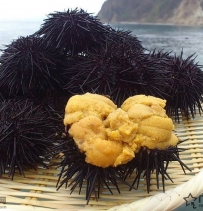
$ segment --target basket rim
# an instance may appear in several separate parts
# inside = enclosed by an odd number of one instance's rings
[[[164,193],[158,193],[153,196],[147,197],[129,204],[125,204],[118,206],[113,207],[107,210],[110,211],[130,211],[134,210],[139,211],[144,211],[148,210],[153,211],[158,211],[162,210],[169,211],[173,210],[186,202],[185,199],[186,197],[191,195],[192,196],[189,200],[192,200],[192,197],[196,197],[197,197],[203,193],[203,184],[202,180],[203,176],[203,170],[200,171],[200,172],[188,181],[172,189],[168,190]]]

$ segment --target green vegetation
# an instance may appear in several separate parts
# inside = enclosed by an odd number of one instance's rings
[[[177,8],[182,0],[129,0],[107,0],[104,4],[100,12],[99,12],[98,16],[102,21],[106,22],[110,22],[114,21],[118,22],[123,21],[134,21],[151,22],[155,22],[158,20],[165,20],[170,17],[170,16],[173,12],[175,8]]]

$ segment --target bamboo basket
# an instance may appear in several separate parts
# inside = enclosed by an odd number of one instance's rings
[[[121,193],[119,194],[115,188],[112,196],[104,186],[100,194],[100,198],[97,202],[93,196],[87,206],[85,196],[85,190],[83,189],[79,195],[76,189],[70,196],[70,189],[63,186],[57,191],[56,188],[57,174],[61,171],[55,167],[50,167],[50,169],[45,169],[39,166],[37,170],[30,170],[25,172],[25,177],[16,173],[13,181],[5,174],[0,181],[0,197],[6,197],[6,204],[0,204],[0,206],[4,206],[8,210],[34,210],[38,211],[61,210],[75,211],[76,210],[86,211],[91,210],[107,210],[111,211],[122,210],[126,211],[131,210],[170,211],[185,203],[184,197],[186,197],[191,193],[193,197],[197,197],[203,193],[203,118],[197,113],[195,119],[191,119],[187,120],[182,117],[179,123],[174,121],[175,131],[180,140],[188,140],[178,146],[187,150],[180,153],[180,159],[193,171],[191,172],[187,170],[185,175],[180,165],[176,162],[170,162],[167,173],[168,172],[174,183],[167,179],[165,183],[166,192],[164,194],[161,186],[158,191],[156,184],[155,175],[152,175],[151,182],[151,189],[150,193],[147,193],[145,181],[144,178],[140,183],[138,190],[129,191],[127,186],[119,184],[119,186]],[[51,162],[56,162],[58,158],[54,158]],[[128,182],[132,182],[130,177]]]

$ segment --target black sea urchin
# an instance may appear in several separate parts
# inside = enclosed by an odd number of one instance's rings
[[[24,170],[28,168],[36,169],[38,164],[46,167],[45,161],[50,153],[50,148],[53,144],[52,139],[53,135],[55,132],[55,126],[48,120],[49,116],[40,106],[36,106],[33,102],[26,100],[6,100],[0,103],[0,177],[5,173],[8,167],[8,175],[13,178],[17,169],[21,174],[24,174]]]
[[[62,92],[48,92],[41,98],[36,99],[35,101],[44,108],[44,110],[48,113],[49,117],[49,120],[52,121],[56,128],[57,134],[59,131],[62,132],[64,131],[64,126],[63,122],[65,106],[70,96],[70,94],[64,91]]]
[[[112,195],[113,194],[112,189],[111,191],[112,186],[120,193],[118,181],[127,185],[131,188],[131,186],[129,183],[125,182],[122,176],[123,172],[122,171],[122,167],[115,167],[117,168],[111,167],[105,168],[99,167],[86,163],[84,154],[80,152],[73,139],[71,138],[67,138],[52,149],[52,153],[58,154],[58,152],[63,153],[63,158],[59,166],[61,169],[58,179],[57,186],[57,190],[65,184],[65,188],[70,187],[71,194],[76,188],[79,188],[79,195],[84,187],[86,191],[86,195],[87,205],[90,200],[90,198],[94,196],[98,201],[103,186],[107,186],[106,187]]]
[[[110,33],[106,39],[105,44],[101,44],[100,49],[91,52],[71,68],[69,69],[71,73],[77,73],[71,77],[69,83],[64,88],[75,94],[79,94],[89,92],[105,95],[109,95],[119,107],[123,101],[130,96],[137,94],[155,95],[160,97],[162,96],[161,87],[163,78],[162,73],[157,67],[156,60],[152,60],[148,55],[144,54],[143,50],[138,39],[127,32],[119,31],[120,30]]]
[[[43,94],[46,90],[60,90],[63,85],[65,78],[64,76],[61,76],[60,71],[62,72],[63,68],[63,63],[58,52],[54,51],[50,48],[46,48],[44,44],[42,44],[42,39],[37,37],[29,36],[25,37],[21,37],[14,41],[4,49],[0,59],[1,66],[0,67],[0,87],[6,91],[8,96],[17,94],[20,95],[26,95],[26,94],[38,96]]]
[[[112,29],[106,36],[105,42],[103,43],[101,43],[101,45],[105,44],[106,46],[106,42],[110,41],[113,43],[117,44],[118,46],[119,51],[117,51],[119,59],[122,56],[120,54],[125,57],[129,56],[132,54],[130,53],[141,52],[139,53],[144,52],[145,49],[144,48],[142,45],[140,40],[134,35],[132,35],[132,32],[128,30],[129,31],[118,29]],[[99,48],[98,50],[100,50]]]
[[[184,149],[180,148],[177,146],[169,146],[168,148],[164,149],[149,149],[145,147],[141,147],[141,148],[137,154],[135,154],[135,158],[125,165],[124,165],[126,169],[125,174],[125,178],[126,178],[132,175],[134,171],[136,172],[134,182],[133,180],[132,187],[133,185],[137,189],[139,185],[140,179],[144,177],[146,181],[147,189],[148,193],[150,190],[150,185],[151,175],[154,171],[156,175],[156,177],[157,188],[159,188],[159,175],[161,175],[161,179],[162,183],[163,191],[165,191],[165,180],[168,179],[172,181],[169,174],[168,175],[167,170],[169,163],[169,162],[174,161],[180,162],[179,163],[185,173],[185,169],[191,170],[183,163],[179,157],[179,152],[184,151]],[[178,144],[182,143],[183,142],[179,142]]]
[[[61,53],[66,54],[74,55],[80,53],[87,52],[89,49],[97,47],[102,40],[105,36],[105,34],[109,32],[110,27],[103,24],[95,17],[81,9],[80,10],[76,8],[76,9],[72,10],[68,9],[67,11],[61,12],[57,12],[49,14],[47,19],[45,19],[41,27],[35,34],[41,36],[48,46],[50,46],[55,49],[59,49]]]
[[[201,70],[202,66],[195,63],[194,54],[190,56],[185,59],[183,57],[183,50],[179,56],[172,56],[167,53],[158,52],[158,54],[153,54],[152,57],[156,57],[160,59],[159,62],[162,70],[164,70],[164,75],[166,75],[162,88],[162,90],[165,94],[164,98],[167,100],[166,106],[166,110],[169,115],[175,116],[175,120],[179,120],[179,112],[183,112],[187,119],[190,117],[195,118],[196,106],[201,114],[202,108],[201,104],[203,101],[202,95],[203,93],[203,71]]]

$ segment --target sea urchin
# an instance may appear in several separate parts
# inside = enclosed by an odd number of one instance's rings
[[[32,101],[26,100],[16,100],[6,100],[0,103],[0,169],[0,177],[6,172],[8,167],[8,175],[13,178],[17,169],[20,174],[24,174],[24,170],[29,168],[36,169],[37,165],[41,165],[46,168],[46,159],[50,153],[50,149],[53,144],[52,137],[55,132],[55,128],[53,124],[49,120],[49,115],[39,106],[35,105]]]
[[[41,36],[48,47],[49,46],[54,49],[58,49],[61,53],[71,55],[76,55],[79,53],[88,52],[92,48],[96,48],[108,32],[110,28],[109,26],[106,26],[102,23],[95,17],[81,9],[80,10],[76,8],[76,9],[72,10],[68,9],[67,11],[61,12],[57,12],[49,14],[47,19],[45,19],[41,27],[35,34]]]
[[[38,37],[30,36],[25,37],[21,37],[14,41],[4,49],[0,59],[1,66],[0,67],[0,87],[6,91],[8,98],[12,95],[22,95],[37,96],[42,95],[45,91],[50,90],[61,90],[65,76],[62,76],[61,74],[63,63],[59,53],[47,47],[42,43],[42,39]]]
[[[198,108],[201,114],[202,108],[201,104],[203,101],[202,95],[203,93],[203,72],[201,69],[202,66],[195,62],[194,54],[184,59],[183,56],[183,50],[179,56],[176,55],[172,56],[171,54],[162,52],[156,52],[151,53],[151,58],[158,58],[160,68],[165,76],[163,82],[164,82],[162,86],[162,91],[167,102],[166,105],[166,113],[172,116],[175,116],[175,120],[179,120],[180,113],[182,112],[187,119],[191,117],[194,118],[196,113],[196,108]]]

